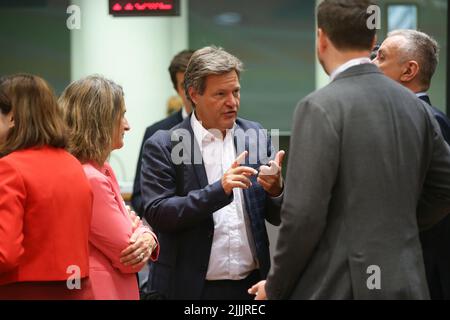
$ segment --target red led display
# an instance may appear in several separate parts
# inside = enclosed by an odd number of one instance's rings
[[[149,1],[151,0],[144,1],[116,0],[109,0],[109,14],[116,16],[180,16],[180,5],[179,0],[157,0]]]

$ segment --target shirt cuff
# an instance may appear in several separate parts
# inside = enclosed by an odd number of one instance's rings
[[[269,196],[272,201],[277,204],[281,204],[284,196],[284,185],[282,191],[280,195],[275,197]]]

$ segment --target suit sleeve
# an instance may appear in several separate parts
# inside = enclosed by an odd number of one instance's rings
[[[141,185],[140,181],[142,164],[142,156],[144,145],[146,141],[155,131],[150,127],[146,129],[139,153],[137,165],[135,175],[135,179],[133,185],[133,189],[131,201],[131,204],[136,213],[141,217],[143,216],[143,204],[141,192]]]
[[[281,212],[281,224],[273,265],[266,282],[266,291],[269,299],[287,299],[301,275],[319,242],[326,225],[328,206],[338,170],[339,156],[339,136],[324,110],[308,101],[302,101],[294,113],[294,122],[290,145],[290,153],[285,188],[285,194]]]
[[[26,190],[20,174],[6,162],[0,160],[0,273],[2,273],[10,271],[18,266],[20,258],[24,252],[22,243],[24,238],[23,231],[24,205],[26,197]]]
[[[433,132],[432,152],[430,161],[423,186],[420,200],[417,209],[417,217],[420,230],[427,230],[444,218],[450,211],[450,150],[449,145],[445,142],[439,126],[437,122],[429,112],[428,113]]]
[[[120,261],[121,252],[130,245],[129,240],[133,232],[131,220],[127,216],[123,214],[115,197],[115,195],[109,181],[103,177],[94,176],[89,178],[93,193],[93,209],[90,234],[89,240],[91,244],[108,257],[114,267],[124,273],[135,273],[139,270],[130,266],[123,265]]]
[[[170,137],[165,135],[166,141],[163,141],[163,135],[168,134],[168,131],[157,133],[147,141],[144,147],[143,160],[143,165],[141,175],[141,185],[144,202],[145,217],[151,226],[155,231],[168,232],[178,232],[188,228],[195,227],[199,223],[205,221],[212,213],[229,204],[233,198],[225,193],[220,180],[201,189],[191,191],[185,196],[178,196],[176,193],[176,170],[171,158],[171,146]]]
[[[450,145],[450,125],[449,120],[445,115],[437,114],[436,113],[435,117],[438,123],[445,141]]]

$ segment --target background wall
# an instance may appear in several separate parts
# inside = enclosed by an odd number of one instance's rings
[[[70,33],[66,26],[68,0],[44,0],[28,1],[20,0],[10,1],[0,0],[0,42],[2,46],[0,53],[0,75],[25,72],[39,75],[51,83],[57,93],[61,92],[70,81]]]
[[[314,23],[314,1],[281,0],[277,1],[267,0],[240,0],[217,1],[189,0],[189,43],[194,49],[213,44],[224,48],[238,57],[244,62],[245,70],[241,78],[241,101],[240,116],[253,120],[261,122],[265,128],[276,128],[288,135],[291,127],[291,116],[299,99],[315,89],[314,74]]]
[[[131,191],[139,150],[146,127],[156,121],[166,117],[166,103],[169,96],[175,94],[171,83],[169,74],[167,69],[173,56],[188,46],[187,29],[187,21],[188,13],[186,0],[182,1],[181,17],[112,17],[108,11],[108,0],[75,0],[72,2],[81,8],[82,18],[81,30],[71,30],[71,79],[75,80],[90,74],[98,73],[112,79],[119,84],[123,86],[127,111],[126,115],[131,126],[131,130],[125,135],[125,146],[121,149],[113,152],[110,161],[121,184],[122,191]]]

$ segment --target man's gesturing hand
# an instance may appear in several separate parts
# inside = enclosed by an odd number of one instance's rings
[[[285,152],[282,150],[276,154],[275,159],[269,162],[269,166],[264,165],[260,167],[260,172],[257,180],[258,182],[270,196],[275,197],[279,196],[282,192],[283,188],[283,181],[281,173],[282,169],[282,163],[284,158]]]
[[[222,177],[222,186],[224,190],[227,195],[231,195],[233,188],[239,188],[246,189],[250,187],[251,183],[248,177],[257,174],[257,170],[249,167],[243,166],[239,166],[243,161],[247,155],[248,151],[245,151],[237,157],[234,161],[230,169],[227,170]]]

